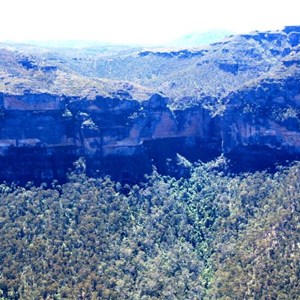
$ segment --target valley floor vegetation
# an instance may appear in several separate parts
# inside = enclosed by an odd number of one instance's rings
[[[65,184],[41,185],[37,187],[29,183],[24,187],[4,183],[0,185],[0,299],[130,299],[134,300],[161,299],[300,299],[300,163],[296,162],[288,167],[278,167],[275,173],[261,172],[233,175],[226,172],[226,162],[221,158],[212,162],[192,164],[179,156],[181,167],[188,176],[177,179],[159,174],[154,170],[142,184],[130,186],[114,182],[108,178],[88,178],[79,163]]]

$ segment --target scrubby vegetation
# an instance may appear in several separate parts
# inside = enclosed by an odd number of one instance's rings
[[[261,85],[263,80],[281,81],[289,76],[294,77],[299,75],[299,61],[300,57],[298,33],[294,33],[294,37],[283,31],[259,32],[243,35],[230,36],[217,43],[193,48],[146,48],[89,44],[70,47],[51,47],[16,44],[0,44],[0,90],[5,93],[42,93],[63,94],[67,96],[87,97],[93,99],[98,95],[114,97],[116,91],[120,91],[130,99],[147,100],[152,93],[163,92],[170,100],[170,106],[175,109],[184,109],[193,105],[204,105],[214,112],[225,104],[220,100],[227,98],[232,92],[241,91],[248,87],[253,88]]]
[[[231,175],[226,172],[226,164],[223,159],[204,164],[200,163],[193,165],[180,157],[180,167],[190,174],[186,179],[176,179],[160,175],[154,170],[143,184],[131,186],[114,182],[107,178],[97,179],[87,177],[84,173],[84,166],[81,161],[74,172],[70,174],[68,182],[62,185],[54,182],[51,186],[42,185],[38,187],[29,184],[25,187],[4,184],[0,185],[0,299],[297,299],[300,294],[300,222],[300,162],[286,168],[280,168],[273,174],[262,172],[251,174]]]

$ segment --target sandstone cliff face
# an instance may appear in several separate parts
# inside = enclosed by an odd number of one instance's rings
[[[283,162],[287,159],[299,159],[300,155],[300,81],[299,77],[291,77],[276,82],[270,81],[264,81],[260,85],[250,87],[242,91],[233,93],[226,99],[227,103],[226,110],[221,118],[222,150],[225,155],[230,158],[237,169],[261,169],[272,166],[277,162]]]
[[[2,167],[0,173],[1,179],[10,180],[41,180],[63,179],[68,169],[76,158],[84,156],[87,160],[89,174],[110,174],[121,180],[142,178],[143,174],[151,171],[152,164],[156,164],[162,171],[167,170],[166,159],[175,159],[176,153],[180,153],[190,159],[211,159],[220,153],[221,140],[217,122],[210,117],[209,111],[203,108],[190,108],[185,111],[171,111],[167,105],[167,99],[158,94],[154,94],[149,100],[142,102],[113,98],[98,97],[92,100],[53,96],[48,94],[24,95],[5,95],[1,94],[1,107],[0,156]]]
[[[258,85],[250,86],[240,91],[234,92],[224,99],[225,108],[221,113],[212,115],[208,109],[200,106],[189,107],[183,110],[171,110],[168,106],[168,99],[161,95],[155,94],[145,101],[100,97],[93,99],[83,99],[45,94],[9,95],[1,94],[0,149],[1,170],[0,175],[2,180],[37,181],[50,181],[55,178],[62,180],[75,159],[84,156],[87,161],[88,173],[92,175],[101,175],[108,174],[119,180],[133,181],[142,179],[144,174],[150,171],[155,164],[162,173],[172,171],[178,153],[193,161],[213,159],[222,153],[231,160],[231,164],[234,170],[256,170],[273,166],[277,162],[281,163],[288,159],[300,159],[300,82],[297,76],[274,82],[266,80]]]

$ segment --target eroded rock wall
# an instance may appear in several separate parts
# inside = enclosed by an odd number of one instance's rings
[[[91,175],[100,175],[109,174],[119,180],[141,180],[144,174],[151,171],[153,163],[163,172],[167,172],[171,161],[175,162],[177,152],[192,160],[201,159],[206,160],[211,159],[220,153],[221,149],[220,131],[216,120],[212,120],[207,109],[199,108],[190,108],[184,111],[171,111],[167,105],[167,99],[155,93],[149,100],[141,102],[133,100],[127,100],[98,97],[93,100],[52,96],[47,94],[17,96],[13,95],[1,95],[0,161],[2,166],[0,174],[2,180],[19,181],[25,182],[29,180],[40,181],[50,181],[55,178],[62,180],[75,159],[83,156],[87,159],[88,171]]]
[[[230,158],[236,170],[257,170],[271,167],[286,160],[294,160],[300,158],[300,82],[299,78],[288,78],[282,81],[266,81],[257,86],[250,87],[242,91],[233,93],[227,99],[227,107],[221,119],[222,151],[226,156]]]
[[[63,180],[75,160],[82,156],[86,158],[88,174],[95,176],[109,174],[115,179],[126,181],[137,181],[143,179],[144,173],[150,173],[154,164],[160,172],[176,174],[176,158],[177,152],[192,161],[199,160],[208,161],[222,154],[229,158],[234,170],[239,171],[264,169],[286,161],[300,158],[300,85],[299,78],[290,77],[283,80],[272,81],[265,80],[258,85],[254,85],[232,93],[224,100],[225,108],[220,114],[213,114],[206,108],[199,106],[190,107],[182,110],[171,110],[168,105],[168,99],[159,94],[152,95],[148,101],[142,101],[101,97],[99,96],[92,100],[72,97],[54,96],[48,94],[0,95],[0,179],[4,180],[25,182],[30,180],[39,181]]]

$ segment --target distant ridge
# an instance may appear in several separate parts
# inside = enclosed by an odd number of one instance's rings
[[[235,33],[231,31],[221,30],[212,30],[214,31],[200,32],[196,32],[188,34],[185,35],[169,43],[168,46],[179,47],[194,47],[204,45],[208,45],[217,42],[221,40],[227,36],[234,34]]]
[[[193,32],[180,37],[170,42],[155,44],[151,45],[135,44],[124,44],[112,43],[104,41],[98,40],[26,40],[21,43],[13,41],[6,41],[2,43],[9,44],[16,44],[31,45],[39,47],[58,48],[79,48],[112,47],[126,47],[124,46],[133,47],[141,47],[145,46],[154,47],[158,46],[163,47],[195,47],[203,45],[208,45],[219,41],[228,36],[235,34],[235,33],[231,31],[221,30],[212,30],[214,31],[200,32]]]

